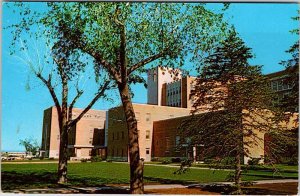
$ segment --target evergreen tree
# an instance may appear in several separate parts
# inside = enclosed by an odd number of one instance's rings
[[[291,58],[287,60],[283,61],[280,62],[280,64],[284,65],[287,70],[289,76],[285,78],[283,82],[289,84],[292,88],[289,94],[284,96],[280,103],[280,105],[285,111],[294,112],[298,112],[299,110],[299,39],[285,52],[290,54]],[[299,38],[299,29],[295,29],[291,31],[292,34],[296,34]],[[294,20],[299,21],[299,16],[291,18]],[[300,11],[297,12],[300,13]]]
[[[281,128],[272,126],[281,120],[279,116],[280,111],[273,107],[272,100],[272,93],[267,84],[267,80],[261,73],[261,66],[251,66],[248,61],[253,56],[250,48],[246,46],[242,39],[238,37],[236,31],[232,28],[227,39],[216,47],[213,53],[204,59],[202,68],[200,70],[200,77],[197,79],[195,89],[192,94],[194,101],[193,117],[182,124],[181,128],[188,134],[193,136],[194,143],[203,145],[203,152],[205,156],[217,158],[219,160],[228,157],[234,158],[235,172],[233,175],[237,190],[236,194],[241,194],[241,166],[243,157],[256,158],[260,157],[251,157],[251,149],[254,147],[260,148],[264,139],[264,133],[277,131]]]

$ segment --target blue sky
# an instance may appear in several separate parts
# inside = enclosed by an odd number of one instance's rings
[[[46,88],[42,86],[40,82],[33,77],[29,77],[30,75],[28,67],[14,56],[9,55],[9,47],[12,37],[9,30],[2,30],[2,112],[1,151],[20,151],[24,150],[19,144],[19,140],[30,137],[35,138],[40,142],[41,140],[42,128],[43,110],[52,106],[53,102]],[[230,7],[226,15],[230,23],[233,24],[248,47],[252,48],[255,58],[250,61],[253,64],[263,65],[263,73],[270,73],[285,69],[278,63],[282,60],[288,59],[290,56],[284,52],[299,38],[295,35],[293,35],[288,31],[299,27],[299,23],[291,20],[292,17],[297,15],[298,4],[278,4],[272,3],[264,4],[250,3],[252,4],[242,3],[233,3]],[[135,94],[132,102],[146,103],[146,89],[141,85],[136,85],[132,87]],[[120,103],[117,93],[113,91],[114,103],[101,100],[92,108],[96,109],[107,109]],[[12,18],[12,11],[3,6],[2,24],[4,26],[18,20],[18,18]],[[87,104],[91,96],[87,95],[82,97],[76,106],[82,108]],[[28,79],[31,87],[30,91],[26,90],[26,86]],[[90,90],[89,85],[85,85],[86,90]]]

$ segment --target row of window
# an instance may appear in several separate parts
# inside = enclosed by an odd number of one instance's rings
[[[272,80],[271,85],[272,90],[277,91],[292,89],[292,84],[289,83],[284,81],[285,80],[275,80],[277,81],[273,81]]]
[[[145,117],[146,122],[150,122],[151,120],[151,114],[150,113],[146,113],[146,119]],[[141,121],[140,120],[140,113],[138,112],[136,112],[135,115],[137,122]]]
[[[180,101],[178,102],[174,103],[170,103],[166,104],[169,106],[176,107],[181,107],[181,102]]]
[[[124,132],[123,131],[121,132],[117,132],[113,132],[113,136],[112,134],[113,138],[111,139],[115,140],[119,140],[120,138],[119,139],[120,133],[121,133],[121,139],[124,139]],[[147,140],[150,139],[150,130],[146,130],[145,140],[146,138]],[[140,132],[140,130],[137,131]],[[140,135],[139,132],[138,135]]]
[[[113,140],[119,140],[119,136],[121,135],[121,139],[124,139],[124,131],[122,131],[120,135],[120,132],[113,132]]]
[[[115,148],[117,149],[113,148],[112,147],[112,151],[111,156],[114,157],[123,157],[127,156],[127,152],[126,154],[127,149],[123,149],[122,147],[121,149]],[[150,153],[150,148],[146,148],[145,151],[146,155],[149,155]]]
[[[102,117],[100,115],[96,115],[95,113],[95,115],[91,114],[86,114],[82,117],[85,118],[95,118],[99,119]],[[78,114],[77,113],[73,113],[72,116],[74,118],[78,116]]]
[[[163,141],[165,141],[165,145],[166,149],[170,148],[171,146],[171,141],[169,136],[165,136],[165,140]],[[179,146],[181,141],[181,137],[177,135],[174,139],[175,139],[174,145],[177,146]],[[191,139],[190,137],[186,137],[184,142],[186,143],[184,144],[191,144]],[[156,143],[157,147],[159,144],[159,140],[157,140]]]
[[[176,91],[168,91],[167,94],[168,97],[174,95],[178,95],[180,92],[181,91],[177,89]]]
[[[179,97],[167,97],[167,105],[178,106],[176,105],[180,106],[181,104],[181,98]]]
[[[127,149],[122,149],[124,148],[120,149],[116,148],[117,149],[112,148],[112,154],[113,158],[114,156],[118,157],[122,157],[126,156],[126,153],[125,153]]]

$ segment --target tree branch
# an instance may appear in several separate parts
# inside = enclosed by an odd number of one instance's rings
[[[72,32],[72,30],[68,27],[66,25],[62,24],[60,28],[61,31],[65,33],[66,37],[79,49],[93,57],[96,61],[97,63],[101,64],[114,79],[118,82],[120,82],[121,81],[120,74],[113,66],[113,65],[108,62],[104,59],[103,55],[100,54],[100,52],[97,52],[96,49],[89,46],[85,40],[84,42],[84,37],[76,34],[77,33]]]
[[[126,33],[124,24],[118,19],[119,14],[120,16],[120,11],[118,3],[116,6],[114,17],[114,22],[116,23],[120,30],[120,45],[119,52],[117,52],[117,59],[119,59],[119,62],[117,62],[120,66],[121,83],[124,84],[127,82],[127,69],[126,52]]]
[[[58,111],[58,114],[60,117],[61,113],[61,107],[59,103],[58,99],[54,90],[54,89],[51,84],[51,76],[49,73],[49,77],[47,81],[45,78],[40,74],[42,73],[35,73],[35,74],[47,87],[50,93],[53,100]]]
[[[166,56],[167,50],[167,49],[155,55],[149,57],[141,61],[140,62],[135,64],[130,67],[128,71],[128,75],[129,75],[136,70],[141,67],[159,58],[164,56],[165,54]]]
[[[75,104],[80,97],[83,93],[83,90],[81,90],[77,89],[77,94],[74,98],[69,106],[68,116],[68,120],[71,120],[72,118],[72,116],[73,108]]]
[[[96,102],[100,97],[104,95],[105,89],[106,91],[109,87],[110,81],[106,81],[103,86],[100,86],[97,94],[96,95],[89,104],[80,114],[77,118],[71,121],[70,122],[68,125],[70,127],[74,126],[88,111]]]

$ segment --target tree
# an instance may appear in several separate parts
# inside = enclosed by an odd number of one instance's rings
[[[289,91],[289,94],[284,95],[277,103],[280,108],[286,112],[291,112],[291,113],[299,111],[299,39],[285,52],[290,54],[291,58],[287,60],[279,62],[282,65],[286,67],[287,76],[283,79],[283,83],[287,84],[292,87]],[[298,164],[298,127],[286,133],[280,134],[273,134],[269,135],[269,141],[268,139],[269,147],[269,154],[271,161],[278,163],[286,162],[289,164]],[[296,34],[299,38],[299,29],[290,30],[292,34]],[[295,17],[292,17],[292,20],[299,21],[299,16]],[[298,122],[299,118],[295,118],[295,122]],[[287,137],[282,137],[284,135]],[[300,12],[298,9],[298,13]]]
[[[73,126],[86,114],[100,98],[106,98],[105,91],[111,88],[111,82],[105,71],[95,71],[95,80],[98,87],[97,91],[94,96],[79,115],[74,119],[72,112],[75,105],[79,98],[83,95],[84,91],[82,87],[80,87],[80,78],[84,76],[85,68],[90,64],[88,59],[86,59],[82,53],[74,47],[70,41],[66,39],[65,32],[60,31],[55,38],[45,43],[48,47],[49,51],[42,56],[41,57],[38,50],[37,54],[38,61],[28,57],[28,48],[31,46],[24,41],[21,41],[21,46],[17,47],[15,42],[16,38],[15,36],[12,45],[12,54],[14,54],[14,50],[19,49],[24,52],[28,58],[17,57],[27,64],[32,74],[47,88],[56,108],[58,115],[59,129],[60,137],[59,152],[58,175],[58,183],[63,184],[67,182],[68,141],[68,134]],[[20,33],[23,28],[29,30],[25,18],[20,24],[14,24],[9,27],[16,36]],[[31,31],[28,35],[33,36],[37,39],[42,37],[43,31]],[[72,87],[76,89],[75,95],[71,100],[69,95]],[[30,13],[30,9],[26,7],[24,12],[28,13]],[[23,140],[21,144],[25,144]],[[50,54],[50,61],[49,58],[49,52]]]
[[[217,157],[220,162],[223,158],[230,157],[234,159],[235,172],[233,176],[237,190],[236,193],[241,195],[241,169],[242,157],[251,157],[251,148],[259,146],[263,141],[263,134],[267,132],[276,132],[281,128],[278,124],[280,117],[280,111],[273,107],[272,100],[272,93],[267,85],[267,80],[261,73],[261,66],[251,66],[247,60],[253,57],[251,49],[247,47],[243,41],[232,28],[227,38],[216,47],[213,53],[203,60],[203,66],[199,69],[200,75],[196,82],[196,86],[192,95],[195,101],[194,104],[193,117],[183,123],[181,127],[187,135],[193,135],[193,139],[194,143],[203,145],[203,153],[208,157]],[[200,112],[204,114],[197,114]]]
[[[290,54],[291,55],[291,59],[283,61],[280,62],[281,65],[285,66],[288,72],[288,76],[285,80],[284,82],[290,84],[288,85],[292,86],[291,93],[285,96],[281,102],[280,106],[285,110],[287,111],[294,112],[299,110],[299,39],[286,51],[285,52]],[[290,31],[292,34],[296,34],[299,38],[299,30],[298,28]],[[295,17],[293,17],[292,20],[299,21],[299,16]],[[299,9],[297,13],[300,13]]]
[[[30,154],[34,156],[38,153],[39,149],[39,146],[36,140],[34,140],[31,138],[27,138],[23,140],[22,141],[21,139],[19,144],[23,146],[24,146],[25,150],[26,150],[26,154]]]
[[[159,58],[161,65],[167,65],[171,67],[183,65],[187,58],[196,65],[201,57],[207,54],[214,45],[223,37],[226,30],[226,24],[223,20],[223,9],[218,13],[214,13],[206,8],[204,4],[160,3],[113,3],[109,2],[101,3],[81,3],[48,3],[49,11],[42,14],[42,19],[35,18],[34,22],[42,24],[51,30],[51,38],[55,39],[59,32],[63,32],[67,39],[78,49],[82,52],[88,54],[93,57],[97,65],[95,70],[103,68],[108,72],[118,89],[124,110],[128,131],[129,140],[130,180],[130,187],[131,193],[143,193],[143,163],[140,159],[138,140],[137,123],[131,101],[130,86],[131,83],[144,82],[144,79],[139,74],[145,70],[145,65],[157,63]],[[28,20],[27,25],[33,20]]]

